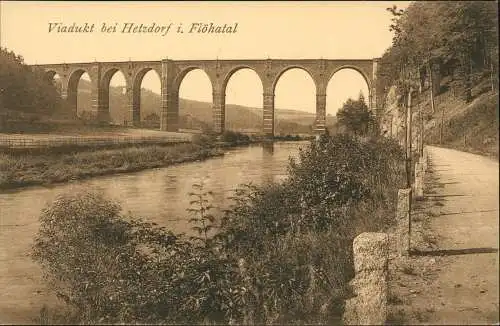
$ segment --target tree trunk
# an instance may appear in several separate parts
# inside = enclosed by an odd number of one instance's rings
[[[495,69],[494,62],[493,57],[494,59],[494,55],[492,52],[494,51],[490,51],[490,56],[489,60],[490,66],[490,74],[491,90],[494,91],[496,90],[497,85]]]
[[[464,72],[464,88],[465,86],[464,93],[464,99],[466,103],[470,102],[472,98],[471,87],[471,72],[472,74],[471,67],[471,62],[470,53],[466,53],[468,54],[464,54],[463,66]]]
[[[431,107],[431,111],[434,115],[435,111],[434,90],[434,82],[433,77],[432,67],[429,61],[428,62],[427,66],[428,70],[428,74],[430,79],[430,97]]]
[[[411,163],[412,141],[412,111],[411,100],[412,87],[410,87],[408,93],[408,103],[406,113],[406,164],[407,188],[411,188]]]

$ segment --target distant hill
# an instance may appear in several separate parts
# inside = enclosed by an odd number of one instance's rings
[[[257,132],[262,130],[262,108],[258,108],[232,104],[226,104],[226,129]],[[277,134],[284,133],[307,133],[311,131],[315,118],[315,114],[313,113],[289,109],[275,109],[275,129]],[[200,129],[204,125],[212,126],[212,103],[180,98],[180,112],[181,128],[189,128]],[[111,121],[121,125],[124,121],[127,104],[122,87],[110,87],[110,109]],[[160,95],[144,88],[141,91],[141,121],[152,114],[160,115],[161,99]],[[79,87],[78,105],[81,111],[90,110],[90,83],[85,80],[80,80]],[[336,117],[327,117],[327,125],[334,125],[336,121]]]

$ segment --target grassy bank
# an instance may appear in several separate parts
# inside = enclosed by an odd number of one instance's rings
[[[499,125],[498,108],[498,92],[489,92],[479,96],[471,103],[465,107],[463,111],[444,119],[442,129],[440,124],[428,130],[428,141],[433,144],[478,154],[494,157],[498,159],[499,155],[498,148],[499,143],[498,132]],[[442,110],[447,110],[443,106]]]
[[[160,144],[156,145],[148,144],[116,144],[112,142],[98,146],[81,144],[77,147],[71,144],[36,148],[14,148],[4,149],[0,156],[0,189],[9,189],[34,185],[44,185],[65,182],[97,176],[138,171],[152,168],[163,167],[179,163],[196,161],[216,156],[223,155],[223,149],[262,143],[270,141],[294,141],[303,140],[303,137],[288,136],[271,139],[264,137],[249,136],[235,132],[228,131],[221,135],[210,135],[204,134],[194,135],[192,143]]]
[[[353,277],[352,240],[359,232],[381,230],[394,223],[397,190],[403,184],[403,153],[397,145],[388,140],[362,140],[342,135],[323,137],[300,152],[298,160],[289,164],[289,177],[285,181],[258,186],[246,185],[237,189],[232,206],[220,217],[210,215],[210,193],[205,191],[202,184],[194,187],[191,213],[193,226],[199,233],[199,237],[189,238],[121,214],[119,205],[95,193],[68,194],[59,198],[42,212],[40,230],[35,240],[34,257],[41,264],[52,287],[67,304],[68,310],[59,311],[67,316],[62,321],[73,323],[250,324],[338,324],[342,315],[344,300],[350,296],[348,282]],[[45,321],[52,323],[60,318],[44,311]],[[212,226],[218,229],[214,237],[207,236]]]
[[[117,149],[99,149],[81,152],[65,153],[34,153],[0,154],[0,188],[4,189],[34,185],[41,185],[64,182],[96,176],[118,173],[132,172],[152,168],[163,167],[173,164],[200,160],[224,154],[220,149],[193,144],[176,144],[167,146],[153,146],[133,147]]]
[[[430,92],[429,88],[416,97],[414,119],[416,128],[418,129],[418,111],[423,109],[425,124],[425,142],[432,145],[445,147],[496,158],[499,158],[499,139],[498,135],[499,125],[498,90],[491,90],[489,75],[474,77],[471,89],[471,101],[467,102],[454,91],[452,78],[448,76],[441,81],[441,91],[435,97],[435,112],[431,113]]]

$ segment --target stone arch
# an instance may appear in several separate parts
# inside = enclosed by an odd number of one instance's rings
[[[115,74],[120,71],[124,78],[125,82],[126,94],[129,95],[129,90],[130,86],[129,77],[123,70],[117,67],[110,67],[102,73],[100,84],[100,99],[101,103],[99,106],[98,119],[101,121],[110,121],[111,117],[110,109],[109,105],[110,97],[110,83]],[[125,116],[126,116],[128,112],[125,112]]]
[[[60,75],[57,71],[52,69],[49,69],[45,71],[45,77],[47,81],[51,81],[54,77],[56,74],[60,76]]]
[[[145,66],[138,70],[133,77],[132,88],[132,123],[135,125],[140,123],[141,119],[141,88],[142,82],[146,74],[151,71],[155,72],[161,83],[161,72],[154,68],[149,66]]]
[[[292,64],[279,71],[274,80],[272,86],[272,92],[266,101],[266,95],[264,101],[269,103],[269,107],[272,108],[272,112],[265,112],[267,115],[267,126],[268,134],[273,134],[276,132],[274,131],[281,127],[278,123],[279,117],[275,112],[275,107],[280,105],[279,103],[280,99],[283,100],[283,97],[280,97],[277,93],[277,87],[283,75],[287,72],[294,69],[301,71],[301,75],[304,71],[309,78],[306,77],[304,80],[308,83],[312,82],[312,92],[312,97],[309,89],[307,89],[307,95],[303,97],[309,104],[312,99],[312,105],[318,107],[318,103],[317,98],[319,92],[318,88],[322,80],[317,79],[317,75],[314,70],[314,66],[310,67],[306,65],[296,64]]]
[[[232,67],[226,74],[223,81],[221,89],[222,92],[225,93],[227,86],[228,83],[232,76],[237,72],[243,69],[249,69],[256,73],[257,77],[258,76],[261,83],[262,88],[264,89],[264,82],[262,77],[258,70],[255,69],[255,68],[248,65],[237,65],[239,66]]]
[[[92,77],[90,73],[86,69],[78,68],[69,73],[68,76],[66,88],[67,92],[67,104],[71,112],[73,112],[76,117],[77,115],[77,103],[78,85],[81,78],[83,74],[87,73],[92,83]]]
[[[272,86],[272,92],[274,95],[276,86],[283,74],[292,69],[299,69],[305,71],[311,78],[311,79],[314,83],[314,84],[316,91],[318,86],[318,82],[315,78],[314,74],[307,68],[303,66],[299,65],[290,65],[279,71],[276,75],[273,81]]]
[[[366,83],[368,88],[369,93],[369,97],[371,95],[372,85],[372,81],[368,74],[361,68],[355,65],[343,65],[339,67],[338,67],[334,70],[332,72],[327,79],[326,85],[327,84],[328,86],[328,84],[336,73],[342,70],[349,69],[353,70],[357,72],[362,76]]]
[[[226,93],[229,82],[234,75],[238,72],[246,69],[252,71],[257,77],[260,82],[260,98],[262,109],[263,109],[262,97],[265,89],[264,84],[262,77],[259,73],[254,67],[247,65],[238,65],[231,68],[225,75],[222,82],[220,93],[220,100],[222,113],[221,115],[225,120],[220,122],[224,124],[224,129],[234,127],[229,125],[228,113],[226,109],[226,103],[228,98]],[[245,131],[249,127],[248,120],[245,124]],[[263,118],[261,115],[262,122],[259,128],[263,128]],[[239,105],[247,105],[245,104],[239,103]],[[258,114],[262,115],[263,113],[262,111]],[[249,115],[248,119],[252,119]],[[252,115],[254,113],[249,113]],[[236,128],[232,130],[237,130]]]
[[[62,77],[60,73],[53,69],[49,69],[44,71],[44,78],[46,82],[50,85],[51,85],[55,86],[60,96],[62,96],[62,92],[63,84]],[[57,83],[56,84],[55,75],[59,76],[59,82]],[[66,95],[67,94],[63,95],[66,96]]]
[[[109,68],[102,74],[100,86],[103,87],[109,92],[109,88],[110,82],[114,75],[119,71],[121,72],[125,79],[126,83],[126,87],[130,87],[129,82],[129,76],[121,69],[117,67],[112,67],[110,68]]]
[[[211,87],[213,92],[215,84],[214,81],[212,77],[207,71],[207,70],[200,66],[190,66],[184,68],[175,76],[173,84],[173,92],[177,94],[179,93],[180,87],[184,79],[189,72],[193,71],[198,69],[204,72],[210,81],[210,82]]]
[[[367,103],[369,110],[376,109],[372,100],[374,95],[373,82],[372,78],[370,78],[370,74],[368,74],[365,70],[360,67],[356,65],[352,65],[346,64],[348,65],[343,65],[334,69],[327,80],[325,88],[327,87],[334,76],[337,72],[344,70],[351,70],[355,71],[361,75],[365,82],[368,90],[368,98],[365,99]]]
[[[171,125],[177,126],[171,130],[173,131],[177,131],[181,123],[180,116],[180,92],[182,84],[188,74],[193,71],[198,70],[202,72],[208,79],[211,91],[212,97],[212,124],[214,118],[213,111],[213,107],[216,100],[214,95],[216,84],[214,79],[207,69],[200,65],[191,65],[189,66],[178,67],[180,68],[178,72],[173,79],[170,90],[168,93],[169,97],[168,104],[169,108],[168,111],[168,115],[172,121]]]

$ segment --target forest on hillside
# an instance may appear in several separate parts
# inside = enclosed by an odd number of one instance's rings
[[[436,1],[417,1],[410,4],[406,10],[399,9],[395,6],[387,9],[393,14],[390,30],[394,32],[392,46],[386,50],[381,59],[378,76],[377,93],[384,101],[392,85],[396,86],[401,96],[400,101],[401,107],[405,107],[409,91],[420,93],[426,85],[431,88],[430,96],[434,98],[440,92],[439,81],[436,77],[443,76],[450,76],[453,80],[452,87],[455,94],[468,103],[472,98],[471,89],[478,77],[485,75],[489,77],[492,89],[498,89],[498,13],[497,2],[491,1],[456,1],[452,2]],[[433,99],[431,99],[431,110],[435,109]]]
[[[407,109],[411,108],[413,120],[413,141],[423,137],[425,143],[451,147],[461,150],[488,155],[498,156],[498,10],[496,2],[486,1],[456,1],[452,2],[412,2],[405,11],[395,7],[386,9],[392,13],[392,23],[390,28],[394,33],[392,45],[381,58],[378,76],[377,93],[384,102],[384,113],[381,119],[381,129],[390,135],[404,139],[406,115]]]

